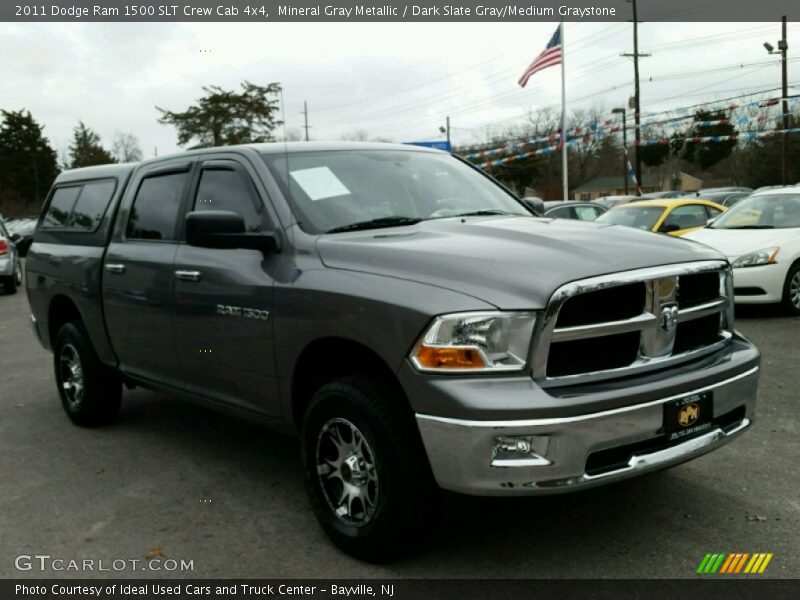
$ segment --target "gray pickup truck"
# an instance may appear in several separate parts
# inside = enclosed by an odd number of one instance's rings
[[[460,159],[438,151],[402,145],[301,143],[252,145],[201,150],[139,163],[85,168],[62,173],[48,195],[27,260],[27,287],[36,337],[54,353],[55,380],[63,407],[76,425],[95,426],[111,422],[119,411],[123,386],[141,386],[184,396],[301,435],[306,485],[313,510],[332,541],[350,553],[373,560],[391,556],[419,535],[433,511],[439,488],[475,495],[537,495],[582,489],[678,464],[718,448],[753,423],[759,367],[758,349],[734,330],[731,270],[723,257],[704,245],[629,228],[536,217],[507,189]]]

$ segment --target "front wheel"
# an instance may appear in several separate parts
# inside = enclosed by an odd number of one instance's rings
[[[790,268],[785,281],[783,293],[782,305],[787,312],[792,315],[800,315],[800,262],[797,262]]]
[[[354,376],[327,383],[314,396],[306,413],[303,430],[303,452],[306,488],[313,509],[324,530],[336,545],[348,553],[365,560],[380,562],[396,556],[409,548],[412,542],[421,537],[433,512],[435,488],[428,464],[413,418],[396,386],[376,377]]]
[[[54,365],[56,382],[63,407],[68,416],[75,424],[86,427],[93,427],[105,425],[114,421],[119,411],[122,393],[122,386],[119,377],[111,370],[100,362],[92,346],[89,337],[81,323],[73,322],[64,325],[58,332],[54,345]]]

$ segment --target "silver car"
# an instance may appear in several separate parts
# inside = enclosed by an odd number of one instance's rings
[[[3,220],[0,217],[0,280],[4,293],[8,294],[12,294],[16,292],[17,288],[22,282],[22,269],[19,254],[14,244]]]

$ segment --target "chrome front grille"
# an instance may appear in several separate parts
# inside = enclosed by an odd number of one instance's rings
[[[666,367],[719,350],[731,340],[733,325],[733,298],[732,277],[726,263],[719,261],[704,261],[624,272],[568,283],[555,292],[545,312],[533,355],[533,377],[544,386],[568,385],[626,376]]]

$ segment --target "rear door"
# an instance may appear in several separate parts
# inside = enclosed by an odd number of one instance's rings
[[[181,382],[176,354],[173,317],[174,261],[178,246],[177,239],[179,228],[178,218],[184,201],[190,174],[190,163],[172,161],[147,167],[135,175],[120,208],[112,238],[104,259],[102,281],[105,317],[110,338],[122,370],[143,378],[171,385]]]
[[[174,266],[175,335],[180,363],[191,391],[224,402],[275,416],[280,415],[273,342],[272,311],[273,284],[281,254],[264,255],[259,250],[199,248],[182,243],[178,248]],[[188,200],[188,211],[222,210],[238,212],[243,218],[248,232],[273,230],[276,220],[264,190],[255,172],[246,160],[230,155],[213,155],[198,164],[194,172]]]

